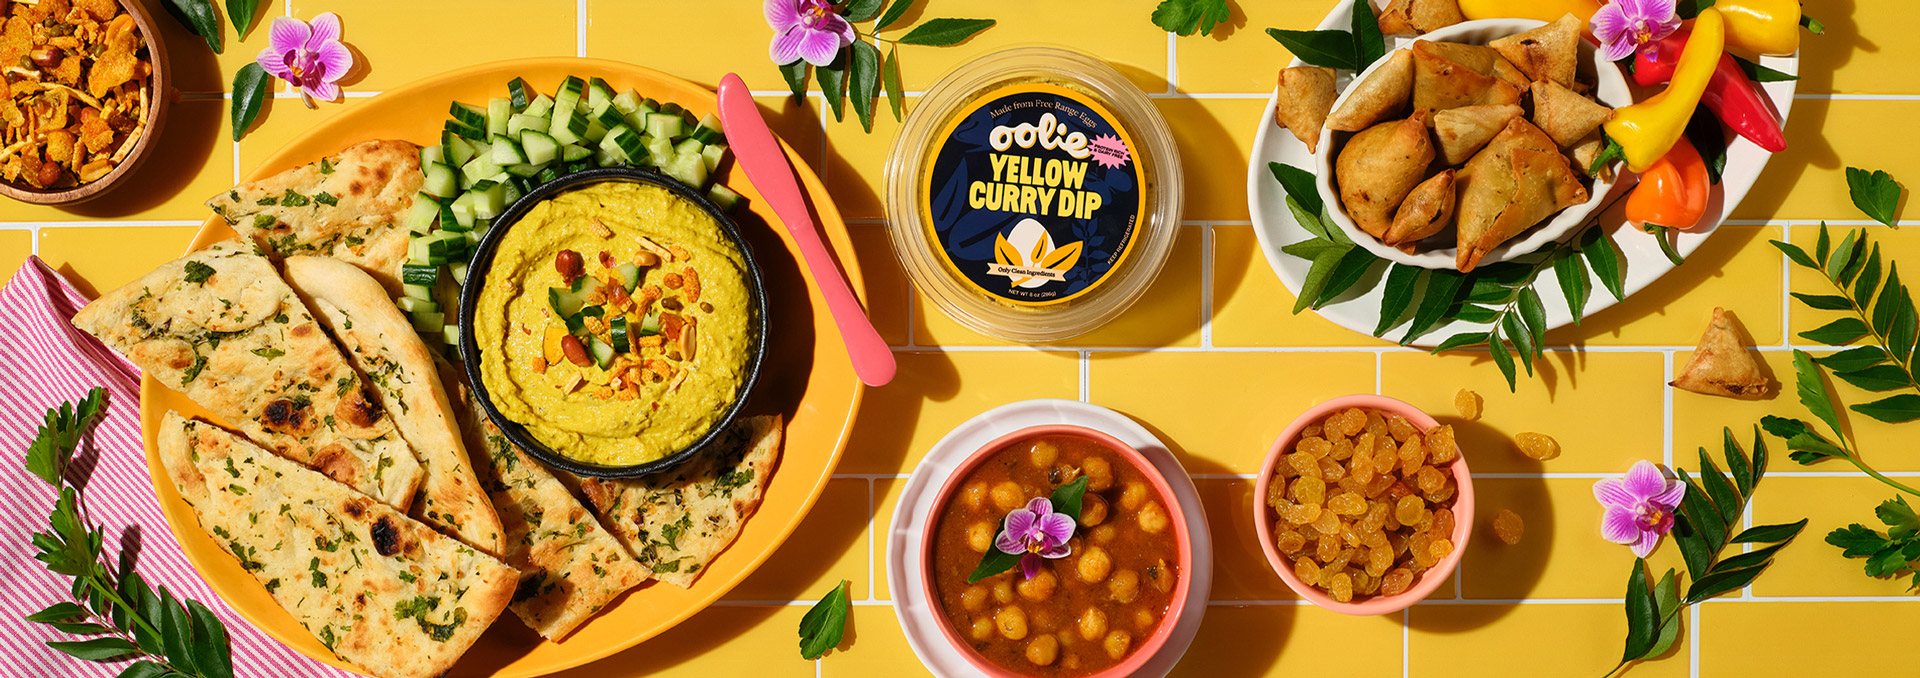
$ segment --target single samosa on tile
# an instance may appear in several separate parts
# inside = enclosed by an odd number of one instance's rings
[[[1413,57],[1410,51],[1402,49],[1389,54],[1381,66],[1353,85],[1347,98],[1325,122],[1326,127],[1339,131],[1356,132],[1369,128],[1382,120],[1390,119],[1404,110],[1413,93]]]
[[[1297,139],[1307,146],[1310,153],[1316,152],[1323,128],[1337,95],[1334,69],[1310,66],[1284,68],[1278,75],[1278,95],[1275,113],[1277,124],[1288,129]]]
[[[1584,31],[1584,24],[1570,13],[1550,24],[1492,41],[1489,46],[1532,80],[1548,80],[1570,88],[1574,87],[1577,70],[1579,42]]]
[[[1613,117],[1614,109],[1600,104],[1554,81],[1536,81],[1531,86],[1534,109],[1532,121],[1552,138],[1562,149],[1571,149]]]
[[[1452,223],[1456,194],[1456,170],[1448,169],[1428,179],[1415,187],[1398,209],[1391,227],[1382,239],[1383,244],[1397,246],[1414,243],[1439,233]]]
[[[1392,224],[1396,211],[1408,195],[1425,177],[1434,154],[1425,123],[1426,111],[1417,111],[1412,117],[1373,126],[1353,136],[1341,150],[1336,163],[1336,178],[1342,204],[1357,227],[1376,238],[1384,236]]]
[[[1435,112],[1433,129],[1440,151],[1440,156],[1448,166],[1463,165],[1512,121],[1524,115],[1524,109],[1515,105],[1484,105],[1462,107]]]
[[[1690,360],[1670,386],[1706,395],[1756,399],[1767,397],[1771,393],[1772,380],[1765,370],[1737,318],[1729,311],[1716,306],[1709,325]]]
[[[1515,148],[1558,154],[1558,149],[1550,137],[1522,117],[1516,117],[1481,150],[1468,161],[1457,177],[1458,203],[1455,216],[1458,248],[1457,265],[1461,271],[1470,271],[1491,246],[1478,250],[1479,245],[1496,227],[1496,222],[1512,201],[1517,190],[1517,183],[1510,159]]]
[[[1489,47],[1421,40],[1413,44],[1413,105],[1417,108],[1437,111],[1474,105],[1519,103],[1527,81],[1521,74]]]

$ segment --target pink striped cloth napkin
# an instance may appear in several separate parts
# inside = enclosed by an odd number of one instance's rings
[[[90,437],[99,457],[84,492],[89,514],[105,531],[110,554],[125,548],[127,535],[138,534],[137,569],[150,584],[166,586],[181,597],[199,600],[227,623],[237,676],[299,677],[352,675],[315,661],[275,641],[227,606],[195,572],[171,533],[157,500],[144,457],[139,411],[139,370],[96,340],[71,326],[70,319],[88,300],[37,257],[30,257],[0,293],[0,456],[0,572],[0,673],[9,676],[115,676],[126,664],[96,664],[75,660],[44,645],[47,640],[72,639],[47,627],[22,621],[26,616],[68,597],[70,579],[50,573],[35,558],[30,535],[46,529],[56,493],[25,469],[24,455],[47,409],[79,399],[93,386],[108,390],[106,415]]]

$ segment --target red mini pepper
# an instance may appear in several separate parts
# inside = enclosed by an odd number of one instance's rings
[[[1702,97],[1702,103],[1733,131],[1771,153],[1777,153],[1787,148],[1781,121],[1764,99],[1758,87],[1751,81],[1731,54],[1723,54]],[[1640,85],[1650,87],[1668,82],[1672,77],[1681,53],[1691,32],[1683,28],[1639,51],[1634,62],[1634,79]]]

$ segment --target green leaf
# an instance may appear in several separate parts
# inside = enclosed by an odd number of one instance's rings
[[[1332,227],[1316,213],[1308,211],[1303,204],[1299,203],[1293,196],[1289,195],[1284,201],[1299,225],[1311,234],[1318,240],[1344,246],[1352,245],[1340,230]]]
[[[1800,21],[1800,25],[1806,28],[1812,33],[1816,35],[1824,35],[1826,31],[1823,24],[1810,16],[1802,15]]]
[[[1082,475],[1074,480],[1055,488],[1050,495],[1050,502],[1054,511],[1074,518],[1077,523],[1081,514],[1083,497],[1089,482],[1088,476]]]
[[[1427,290],[1423,294],[1412,321],[1399,343],[1403,345],[1409,344],[1430,331],[1440,323],[1456,302],[1456,297],[1468,276],[1450,271],[1436,271],[1428,278]]]
[[[1464,322],[1483,324],[1488,324],[1498,321],[1501,317],[1500,312],[1490,308],[1472,303],[1465,303],[1454,314],[1454,319]]]
[[[87,615],[88,611],[83,607],[75,603],[63,601],[55,603],[39,611],[25,617],[26,622],[45,623],[63,621]]]
[[[1480,304],[1505,305],[1513,300],[1516,292],[1513,288],[1490,279],[1475,278],[1465,300],[1469,303]]]
[[[1680,605],[1676,574],[1675,570],[1669,569],[1654,588],[1653,595],[1657,611],[1656,618],[1662,621],[1660,631],[1652,648],[1647,651],[1645,657],[1651,658],[1664,656],[1677,640],[1678,632],[1681,626],[1676,616]]]
[[[1386,53],[1386,43],[1380,28],[1371,2],[1355,2],[1353,6],[1351,26],[1355,52],[1359,65],[1370,65],[1384,57]]]
[[[1517,372],[1513,359],[1509,354],[1506,346],[1501,340],[1500,334],[1497,330],[1489,334],[1487,345],[1491,359],[1505,378],[1511,391],[1516,389]]]
[[[1815,359],[1814,362],[1828,369],[1838,371],[1856,371],[1885,362],[1887,357],[1885,351],[1877,346],[1859,346]]]
[[[1723,457],[1727,464],[1727,473],[1732,477],[1740,496],[1750,498],[1755,482],[1751,468],[1746,457],[1739,448],[1730,428],[1723,427]],[[1758,438],[1759,432],[1756,426],[1755,434]]]
[[[1714,505],[1718,510],[1721,524],[1731,527],[1738,521],[1744,507],[1742,498],[1727,477],[1715,466],[1704,448],[1698,448],[1700,484],[1705,487]]]
[[[1864,390],[1877,392],[1910,386],[1909,375],[1902,369],[1894,365],[1880,365],[1860,370],[1841,372],[1836,371],[1834,376]]]
[[[1679,17],[1683,19],[1692,19],[1696,17],[1700,11],[1706,8],[1711,7],[1715,4],[1715,0],[1679,0],[1676,4],[1676,9]]]
[[[1916,329],[1920,329],[1920,318],[1916,316],[1909,304],[1897,311],[1884,339],[1894,361],[1905,368],[1909,363],[1914,347]],[[1902,296],[1907,296],[1903,289]]]
[[[1897,218],[1897,212],[1902,195],[1902,187],[1885,171],[1871,171],[1849,166],[1846,171],[1852,202],[1861,211],[1874,220],[1893,227]]]
[[[1695,581],[1688,589],[1686,599],[1687,604],[1693,604],[1743,587],[1749,584],[1766,568],[1766,564],[1740,569],[1711,572]]]
[[[896,121],[901,121],[903,114],[903,97],[904,89],[901,79],[898,62],[897,47],[890,47],[883,70],[882,77],[883,88],[886,94],[890,109]]]
[[[1591,242],[1582,244],[1581,253],[1602,284],[1617,301],[1624,300],[1624,274],[1619,261],[1619,254],[1612,241],[1600,228],[1595,228],[1591,231],[1597,235]]]
[[[862,125],[864,132],[872,132],[874,107],[879,93],[881,58],[879,51],[871,44],[865,41],[857,40],[851,44],[850,96],[852,105]]]
[[[209,609],[199,601],[190,599],[186,601],[191,619],[193,639],[192,650],[195,664],[204,678],[233,678],[233,668],[228,633],[222,621]]]
[[[236,40],[243,40],[248,32],[255,22],[255,17],[259,4],[259,0],[225,0],[229,19],[236,30]]]
[[[807,89],[807,78],[810,64],[803,59],[797,59],[790,63],[782,65],[779,68],[792,93],[793,100],[796,105],[804,100]]]
[[[166,0],[165,6],[169,13],[192,33],[204,38],[210,50],[216,54],[222,53],[222,27],[213,4],[211,0]]]
[[[1821,229],[1818,232],[1815,249],[1813,255],[1816,263],[1823,262],[1830,256],[1831,250],[1831,243],[1829,230],[1823,222]]]
[[[1722,124],[1716,116],[1704,106],[1697,106],[1684,131],[1685,137],[1696,148],[1706,167],[1710,183],[1717,184],[1721,182],[1727,162],[1728,143]]]
[[[1537,356],[1546,346],[1545,336],[1547,329],[1546,313],[1543,302],[1532,285],[1521,289],[1518,301],[1519,315],[1532,334],[1532,342]]]
[[[1799,333],[1799,336],[1811,341],[1832,346],[1843,346],[1861,338],[1869,332],[1869,328],[1859,319],[1851,317],[1845,317],[1833,321],[1814,330]]]
[[[26,465],[30,471],[49,485],[60,487],[64,484],[63,476],[66,464],[81,441],[92,429],[105,407],[106,390],[95,386],[78,402],[66,402],[46,412],[26,455]],[[78,515],[75,507],[72,514]]]
[[[948,46],[957,44],[995,25],[996,21],[991,19],[972,19],[938,18],[923,22],[897,41],[902,44],[937,46]]]
[[[1819,268],[1812,257],[1799,247],[1789,243],[1778,241],[1768,241],[1772,245],[1785,254],[1790,260],[1803,267],[1817,269]]]
[[[94,662],[110,662],[137,652],[138,648],[126,640],[116,637],[104,637],[80,641],[48,641],[46,645],[68,655],[82,660]]]
[[[1820,295],[1806,294],[1794,292],[1792,296],[1811,308],[1822,310],[1852,310],[1852,301],[1845,297],[1834,295]]]
[[[987,578],[1010,570],[1017,566],[1022,554],[1008,554],[996,548],[990,548],[968,578],[968,584],[976,583]]]
[[[1873,308],[1872,319],[1872,326],[1875,331],[1884,336],[1890,332],[1892,320],[1901,312],[1912,313],[1912,308],[1904,286],[1899,281],[1897,263],[1889,262],[1886,281]]]
[[[1658,615],[1658,605],[1647,580],[1645,560],[1637,558],[1632,567],[1624,598],[1628,630],[1622,662],[1633,661],[1646,657],[1655,644],[1659,633],[1660,619]]]
[[[1755,488],[1764,476],[1769,462],[1769,452],[1766,441],[1762,434],[1759,426],[1755,426],[1751,457],[1750,469],[1751,485]]]
[[[1316,238],[1287,245],[1282,247],[1282,252],[1303,259],[1311,260],[1328,251],[1334,251],[1343,253],[1353,246],[1337,243],[1326,239]]]
[[[1340,262],[1345,259],[1347,249],[1326,251],[1315,257],[1303,282],[1292,311],[1296,315],[1312,306],[1322,293]]]
[[[888,28],[900,19],[914,4],[917,0],[895,0],[887,6],[886,10],[874,24],[873,31],[877,32]]]
[[[800,649],[803,659],[816,660],[828,650],[838,646],[843,640],[846,622],[851,606],[846,590],[849,582],[842,580],[805,614],[799,624]]]
[[[1731,543],[1767,543],[1782,542],[1793,538],[1799,534],[1808,522],[1804,519],[1795,523],[1758,526],[1745,530],[1732,539]]]
[[[1459,348],[1484,344],[1489,338],[1488,333],[1463,333],[1452,336],[1438,344],[1431,352],[1438,353]]]
[[[1728,525],[1722,520],[1705,492],[1684,469],[1675,468],[1675,472],[1681,482],[1688,488],[1682,500],[1680,509],[1682,516],[1702,537],[1713,553],[1718,551],[1726,541]]]
[[[1323,307],[1358,284],[1375,265],[1383,261],[1364,248],[1351,246],[1337,263],[1313,306],[1316,310]]]
[[[1852,288],[1852,297],[1858,307],[1864,309],[1869,307],[1869,303],[1878,288],[1882,271],[1879,245],[1876,243],[1858,275],[1850,284]]]
[[[1736,56],[1734,58],[1751,81],[1758,83],[1785,81],[1797,81],[1800,77],[1770,68],[1740,57]]]
[[[865,22],[877,16],[881,9],[884,0],[848,0],[845,5],[845,19],[850,22]]]
[[[1353,36],[1346,31],[1327,30],[1305,31],[1268,28],[1265,33],[1280,43],[1294,55],[1309,65],[1352,71],[1359,71],[1366,66],[1360,62]]]
[[[1844,437],[1833,403],[1832,396],[1825,383],[1818,368],[1806,352],[1795,349],[1794,356],[1797,395],[1802,405],[1823,422],[1838,436]]]
[[[164,665],[151,661],[139,661],[128,666],[115,678],[161,678],[171,673]]]
[[[1318,214],[1325,206],[1316,186],[1316,178],[1311,172],[1297,167],[1276,162],[1269,162],[1269,169],[1289,197],[1297,201],[1306,212]]]
[[[1400,320],[1410,306],[1416,292],[1422,288],[1430,275],[1428,269],[1400,264],[1393,264],[1389,270],[1384,283],[1383,295],[1380,308],[1380,318],[1372,335],[1378,338]]]
[[[1833,279],[1840,280],[1842,271],[1851,266],[1859,254],[1862,243],[1859,238],[1861,231],[1856,231],[1849,232],[1833,250],[1830,256],[1826,259],[1825,272]]]
[[[1583,260],[1577,253],[1566,252],[1556,256],[1553,264],[1554,272],[1576,326],[1580,324],[1592,291],[1588,270]]]
[[[1512,344],[1513,350],[1518,356],[1528,375],[1533,376],[1532,362],[1539,353],[1540,348],[1534,341],[1531,331],[1525,326],[1517,313],[1506,313],[1502,319],[1501,324],[1502,335]]]
[[[1843,528],[1836,529],[1829,533],[1825,539],[1826,543],[1844,549],[1842,556],[1852,558],[1871,555],[1883,549],[1889,541],[1878,532],[1856,523]]]
[[[1870,403],[1852,405],[1850,409],[1883,422],[1892,423],[1901,423],[1920,418],[1920,395],[1908,393],[1896,395]]]
[[[1709,574],[1738,570],[1761,566],[1767,564],[1777,552],[1787,546],[1789,542],[1783,541],[1749,552],[1736,554],[1714,564],[1712,570]],[[1803,519],[1801,526],[1805,525]]]
[[[61,632],[74,635],[96,635],[109,632],[113,628],[95,623],[85,622],[46,622],[47,625]]]
[[[1865,566],[1866,572],[1869,576],[1878,577],[1890,577],[1907,568],[1910,559],[1904,554],[1904,545],[1894,544],[1870,556]]]
[[[1217,24],[1224,24],[1230,20],[1231,12],[1226,0],[1162,0],[1152,12],[1151,19],[1154,25],[1166,31],[1182,36],[1211,33]]]
[[[232,86],[232,99],[230,113],[233,141],[240,141],[250,130],[261,110],[266,99],[271,97],[271,77],[256,63],[248,63],[239,69],[235,74]]]
[[[1689,572],[1705,572],[1710,568],[1714,550],[1707,545],[1704,535],[1687,521],[1684,516],[1676,517],[1675,527],[1671,534],[1680,550]]]
[[[843,50],[828,66],[814,68],[817,83],[836,121],[844,120],[843,106],[846,94],[846,71],[848,59],[847,52]]]
[[[1905,538],[1920,532],[1920,517],[1902,496],[1896,496],[1892,499],[1888,500],[1876,507],[1875,514],[1885,524],[1889,526],[1889,536],[1896,538]]]

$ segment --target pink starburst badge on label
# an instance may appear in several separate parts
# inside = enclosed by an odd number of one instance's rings
[[[1130,150],[1123,140],[1113,135],[1102,135],[1092,139],[1087,148],[1092,154],[1092,159],[1106,169],[1114,169],[1122,167],[1128,163],[1130,156]]]

